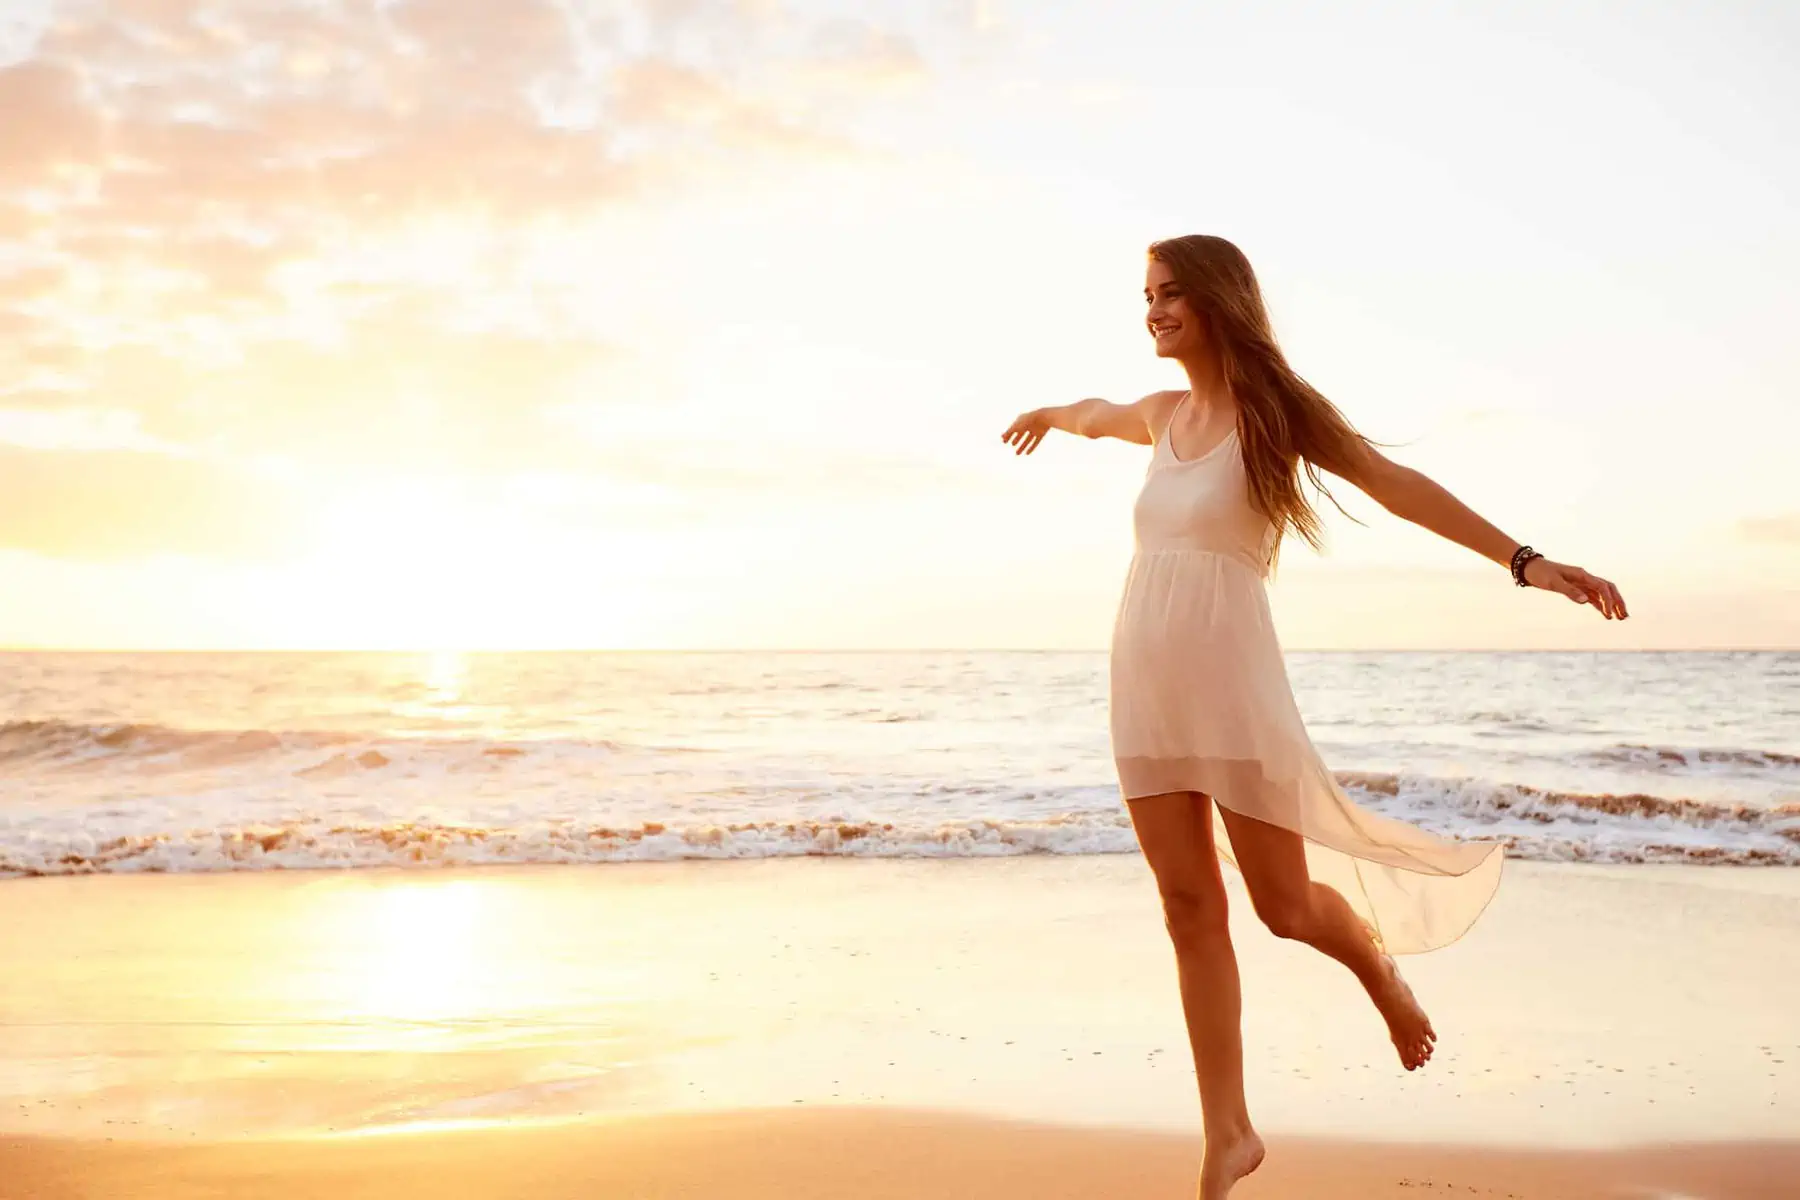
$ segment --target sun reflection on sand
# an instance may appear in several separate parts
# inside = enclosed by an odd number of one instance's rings
[[[658,998],[657,963],[642,953],[619,953],[614,921],[628,932],[652,898],[616,888],[605,911],[573,912],[522,876],[441,876],[361,871],[343,876],[269,876],[227,893],[203,880],[134,880],[104,891],[86,915],[91,926],[110,930],[134,922],[129,954],[56,958],[37,976],[43,1007],[0,1006],[0,1119],[25,1132],[96,1132],[142,1137],[339,1133],[362,1128],[402,1131],[585,1114],[665,1102],[670,1086],[661,1062],[690,1044]]]
[[[360,1026],[370,1022],[404,1024],[466,1020],[503,1012],[508,974],[498,974],[481,960],[484,942],[496,939],[493,906],[484,903],[479,883],[460,881],[432,886],[400,886],[358,896],[344,911],[343,949],[351,956],[337,974],[345,983],[341,998],[344,1019]]]
[[[542,1128],[581,1123],[586,1124],[602,1118],[586,1115],[548,1118],[514,1114],[495,1117],[438,1119],[399,1122],[328,1131],[313,1136],[327,1140],[355,1140],[503,1128],[511,1129]]]
[[[592,1027],[596,1040],[604,1040],[613,1020],[643,1001],[642,968],[623,963],[570,958],[549,944],[557,932],[541,912],[523,912],[518,888],[479,878],[436,879],[389,876],[377,887],[354,885],[323,889],[316,906],[296,917],[305,924],[294,932],[307,949],[299,969],[262,981],[285,993],[281,1006],[298,1004],[323,1026],[333,1049],[373,1051],[512,1046],[532,1043],[570,1023]]]

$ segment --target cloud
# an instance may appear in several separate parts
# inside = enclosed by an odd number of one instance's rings
[[[92,409],[74,404],[0,406],[0,446],[58,450],[68,449],[81,450],[136,449],[157,452],[171,452],[179,448],[158,444],[144,434],[135,413],[114,409]],[[3,402],[13,397],[0,397]]]
[[[56,0],[8,0],[7,4],[0,8],[0,70],[29,59],[33,55],[36,45],[50,25]]]
[[[67,277],[64,269],[55,263],[38,262],[34,263],[16,263],[8,270],[0,271],[0,304],[12,311],[19,311],[35,303],[54,296]]]
[[[79,165],[97,172],[98,193],[83,210],[106,222],[169,220],[198,202],[225,207],[253,204],[313,213],[374,211],[389,219],[470,201],[516,216],[564,212],[607,200],[699,151],[731,152],[733,130],[776,127],[823,134],[831,123],[829,108],[890,77],[923,72],[923,60],[907,38],[858,21],[832,20],[803,25],[759,19],[745,5],[714,3],[617,4],[586,22],[549,0],[518,0],[499,11],[487,0],[417,0],[392,6],[238,0],[224,3],[137,3],[94,10],[45,39],[39,60],[0,74],[5,109],[29,114],[30,136],[11,136],[0,155],[0,179],[47,184],[49,167]],[[805,110],[785,111],[794,80],[828,76],[839,86]]]
[[[579,274],[523,267],[546,235],[627,200],[772,162],[856,153],[847,122],[861,99],[925,72],[925,60],[907,36],[860,20],[821,19],[739,0],[625,0],[596,7],[541,0],[93,0],[69,1],[37,38],[33,56],[0,72],[0,234],[30,259],[0,266],[0,402],[9,407],[132,411],[153,438],[247,456],[265,451],[337,461],[382,455],[488,467],[569,456],[544,415],[590,383],[618,349],[586,313]]]
[[[970,30],[977,33],[990,33],[1001,28],[1004,23],[1000,0],[957,0],[963,11],[963,18]]]
[[[329,341],[265,338],[237,347],[233,355],[215,362],[196,362],[149,344],[117,344],[74,354],[60,373],[39,375],[37,384],[0,397],[0,405],[18,408],[100,406],[134,412],[148,437],[244,458],[266,451],[327,466],[388,464],[494,470],[527,463],[573,462],[581,449],[558,437],[548,420],[558,404],[597,392],[619,352],[591,340],[440,326],[427,314],[402,308],[394,313],[365,315]],[[56,386],[65,375],[83,381],[80,387]]]
[[[1771,516],[1741,519],[1735,528],[1740,537],[1749,542],[1792,546],[1800,544],[1800,513],[1790,513]]]
[[[816,55],[810,74],[816,79],[859,80],[865,85],[875,84],[915,83],[928,75],[927,65],[914,39],[900,32],[882,29],[858,19],[837,18],[822,23],[814,33],[813,44]]]
[[[90,162],[100,149],[100,118],[84,99],[77,72],[67,65],[27,62],[0,72],[0,112],[7,114],[4,129],[0,134],[0,187],[38,183],[61,164]]]
[[[205,460],[120,450],[31,450],[0,446],[0,545],[62,558],[115,559],[158,553],[244,557],[274,552],[289,544],[299,525],[300,510],[294,498],[277,485]]]

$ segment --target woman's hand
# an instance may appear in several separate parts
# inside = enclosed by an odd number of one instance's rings
[[[1111,438],[1142,445],[1152,445],[1155,440],[1147,418],[1155,405],[1166,404],[1175,393],[1156,393],[1130,404],[1115,404],[1100,398],[1089,398],[1067,405],[1041,408],[1021,414],[1002,436],[1002,441],[1014,446],[1016,454],[1029,454],[1037,448],[1049,431],[1056,430],[1092,439]]]
[[[1050,430],[1057,427],[1052,418],[1052,409],[1037,409],[1020,415],[1001,437],[1003,441],[1015,447],[1015,454],[1028,454],[1035,450]]]
[[[1626,619],[1628,615],[1623,599],[1615,585],[1580,568],[1539,557],[1530,560],[1522,571],[1528,585],[1566,595],[1572,602],[1591,604],[1608,619]]]

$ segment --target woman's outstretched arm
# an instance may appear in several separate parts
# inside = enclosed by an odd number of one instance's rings
[[[1425,474],[1392,461],[1373,448],[1366,445],[1352,449],[1353,462],[1318,464],[1349,480],[1390,512],[1507,567],[1520,543],[1498,529]],[[1527,564],[1524,574],[1529,585],[1565,595],[1575,602],[1591,604],[1609,619],[1624,619],[1629,615],[1617,586],[1580,568],[1540,557]]]
[[[1001,436],[1003,441],[1014,446],[1017,454],[1030,454],[1052,429],[1091,438],[1110,437],[1137,444],[1150,445],[1155,440],[1150,421],[1168,396],[1177,394],[1158,392],[1129,404],[1115,404],[1099,398],[1085,399],[1065,406],[1036,409],[1020,415]]]

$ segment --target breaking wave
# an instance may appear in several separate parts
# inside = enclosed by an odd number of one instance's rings
[[[221,824],[211,828],[157,828],[145,812],[130,815],[130,828],[107,829],[101,816],[69,811],[0,828],[0,875],[30,876],[120,872],[187,872],[378,867],[430,868],[498,864],[600,863],[814,856],[975,858],[1019,855],[1132,853],[1138,845],[1123,805],[1098,811],[1069,812],[1032,819],[874,820],[842,819],[607,823],[550,818],[511,825],[431,821],[350,821],[310,816],[268,823]],[[1633,794],[1588,794],[1482,781],[1342,772],[1341,782],[1373,809],[1456,837],[1504,840],[1512,857],[1535,860],[1637,863],[1800,865],[1800,803],[1770,808]],[[116,808],[106,816],[116,822],[126,815]]]
[[[1552,861],[1800,865],[1800,802],[1772,807],[1630,793],[1584,793],[1470,779],[1438,779],[1379,773],[1339,772],[1338,780],[1374,810],[1459,837],[1503,837],[1514,857]]]
[[[359,740],[356,734],[314,731],[278,732],[261,729],[237,730],[189,730],[148,723],[88,723],[53,720],[24,720],[0,724],[0,764],[45,763],[64,761],[180,759],[197,766],[196,760],[223,762],[290,750],[313,749]]]
[[[491,761],[518,758],[531,753],[614,753],[624,747],[606,740],[525,739],[501,742],[479,737],[410,736],[377,736],[351,731],[245,729],[241,730],[183,729],[144,723],[90,723],[38,720],[0,723],[0,770],[79,768],[157,771],[256,766],[264,761],[275,765],[274,771],[300,777],[327,776],[386,767],[399,758],[415,759],[422,755]],[[684,747],[655,747],[658,753],[681,753]]]
[[[1622,744],[1589,753],[1585,758],[1589,761],[1666,771],[1711,767],[1772,770],[1800,770],[1800,754],[1764,749],[1691,748],[1633,744]]]

